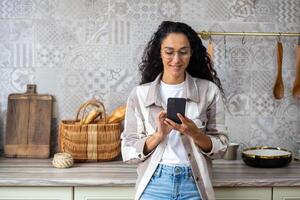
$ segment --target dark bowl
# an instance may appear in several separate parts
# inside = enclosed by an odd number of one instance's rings
[[[292,159],[292,152],[285,149],[280,148],[261,146],[263,147],[254,147],[248,148],[243,150],[242,154],[242,158],[244,162],[248,165],[253,167],[268,168],[275,168],[287,166],[291,161]]]

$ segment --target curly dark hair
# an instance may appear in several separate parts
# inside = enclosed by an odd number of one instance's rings
[[[161,58],[160,52],[161,48],[161,44],[163,40],[168,34],[173,33],[180,33],[184,34],[188,38],[192,51],[192,55],[189,62],[188,66],[186,70],[191,76],[208,80],[214,82],[219,88],[224,95],[222,86],[220,80],[217,76],[216,70],[213,67],[210,57],[209,57],[206,49],[203,45],[201,40],[196,32],[188,25],[184,23],[179,22],[163,21],[159,26],[157,31],[153,34],[144,51],[143,54],[141,63],[139,64],[139,68],[141,75],[141,80],[140,84],[142,84],[154,81],[157,76],[163,71],[163,64]]]

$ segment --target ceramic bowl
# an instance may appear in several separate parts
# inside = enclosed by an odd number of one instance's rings
[[[262,146],[260,147],[254,147],[248,148],[243,150],[242,154],[242,158],[244,162],[248,165],[253,167],[270,168],[282,167],[286,166],[291,162],[292,158],[292,152],[282,148],[270,147]]]

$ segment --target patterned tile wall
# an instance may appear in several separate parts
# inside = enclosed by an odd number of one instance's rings
[[[76,110],[81,103],[90,98],[95,97],[104,101],[108,112],[125,102],[129,92],[139,81],[137,68],[144,47],[153,32],[162,20],[182,21],[188,23],[197,31],[207,30],[216,31],[256,31],[266,32],[270,31],[295,32],[300,32],[300,0],[228,0],[224,1],[212,0],[0,0],[0,146],[0,150],[3,150],[8,94],[25,92],[26,83],[37,83],[39,93],[49,93],[55,96],[54,113],[52,132],[52,141],[56,141],[57,123],[61,119],[74,118]],[[285,95],[283,100],[274,100],[272,90],[276,74],[276,51],[275,46],[277,38],[269,37],[226,37],[214,36],[213,40],[214,44],[214,64],[223,84],[227,100],[227,122],[231,141],[240,143],[242,147],[257,145],[267,145],[284,147],[296,151],[298,147],[296,141],[300,139],[300,103],[295,101],[291,95],[292,82],[295,76],[295,49],[297,42],[297,38],[282,38],[284,49],[283,72],[285,87]]]

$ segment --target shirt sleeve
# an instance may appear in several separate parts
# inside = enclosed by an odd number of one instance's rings
[[[219,89],[215,84],[211,83],[209,87],[210,87],[208,93],[208,106],[206,111],[207,121],[206,126],[204,130],[209,137],[210,137],[212,144],[212,148],[210,152],[204,152],[200,147],[199,149],[201,153],[211,158],[211,159],[215,159],[222,158],[227,148],[228,144],[228,133],[227,128],[225,124],[225,107],[220,90]]]
[[[150,156],[152,152],[146,155],[143,154],[144,147],[146,140],[149,136],[146,132],[144,124],[144,120],[141,112],[140,105],[137,98],[136,91],[136,87],[128,97],[126,111],[125,116],[124,129],[121,135],[121,149],[123,161],[127,163],[138,163],[143,161]]]

